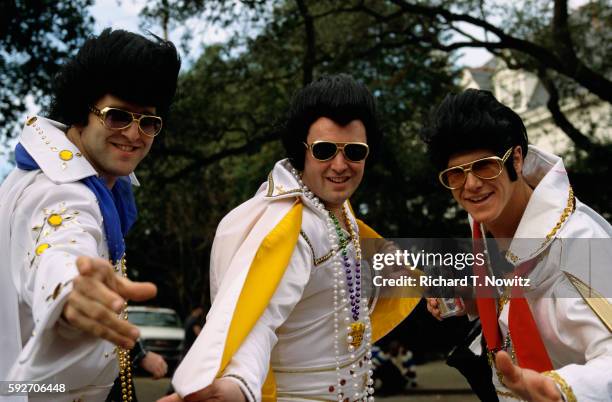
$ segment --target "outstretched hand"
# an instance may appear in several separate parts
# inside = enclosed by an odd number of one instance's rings
[[[215,380],[212,384],[205,388],[189,395],[182,399],[176,393],[160,399],[156,402],[238,402],[246,402],[247,400],[238,384],[227,378],[220,378]]]
[[[563,402],[563,398],[556,386],[553,380],[533,370],[522,368],[513,364],[510,356],[505,352],[501,351],[496,354],[496,365],[497,369],[503,376],[503,382],[505,386],[522,399],[532,402]]]
[[[118,316],[124,307],[127,300],[142,301],[155,297],[157,290],[153,283],[135,282],[116,275],[110,262],[101,258],[79,257],[76,262],[79,274],[73,281],[73,288],[64,306],[62,315],[67,322],[73,326],[97,337],[105,339],[123,348],[132,348],[139,336],[139,331],[135,326]]]

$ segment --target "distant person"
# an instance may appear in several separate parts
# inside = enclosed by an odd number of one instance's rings
[[[378,394],[383,395],[390,395],[399,394],[411,389],[417,387],[415,364],[414,365],[413,353],[404,346],[398,339],[390,341],[387,346],[383,349],[377,345],[373,346],[372,350],[374,367],[374,385]]]
[[[0,381],[34,381],[53,384],[65,384],[64,392],[53,394],[30,394],[29,401],[104,401],[118,373],[125,377],[125,391],[129,397],[132,393],[129,352],[139,335],[138,329],[126,320],[125,307],[127,299],[145,300],[154,296],[157,290],[153,284],[132,282],[127,279],[124,238],[137,216],[131,187],[138,183],[133,173],[139,163],[148,153],[156,136],[160,133],[176,89],[180,60],[173,44],[156,37],[149,39],[127,31],[106,29],[99,36],[88,39],[73,59],[64,64],[55,79],[50,119],[35,115],[27,119],[15,150],[17,166],[5,180],[0,189],[0,303],[3,327],[0,343]]]
[[[185,332],[185,338],[184,343],[183,356],[185,356],[197,337],[200,333],[205,322],[205,313],[202,307],[199,306],[194,309],[186,319],[184,324]]]
[[[527,133],[521,118],[513,111],[499,102],[487,91],[469,89],[459,94],[447,96],[435,112],[431,124],[423,133],[429,154],[439,170],[438,178],[469,216],[476,251],[488,252],[488,260],[495,261],[501,255],[501,261],[511,267],[503,278],[529,278],[529,287],[506,286],[499,295],[481,297],[480,288],[476,288],[476,313],[480,317],[485,343],[483,353],[487,353],[494,370],[493,381],[500,401],[612,401],[612,321],[610,264],[612,253],[609,240],[612,236],[612,226],[598,214],[576,198],[561,158],[529,144]],[[427,308],[436,317],[440,318],[440,309],[435,299],[429,299]],[[483,279],[482,273],[495,268],[487,264],[474,266],[475,273]],[[481,243],[484,238],[492,239],[491,246]],[[473,343],[474,351],[480,355],[479,343]]]

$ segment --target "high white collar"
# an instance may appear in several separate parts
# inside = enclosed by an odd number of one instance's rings
[[[294,168],[287,158],[277,162],[271,172],[269,173],[267,182],[260,187],[259,192],[265,192],[265,198],[270,199],[294,198],[298,197],[304,205],[308,207],[325,219],[329,216],[326,213],[316,206],[312,198],[305,194],[299,182],[292,172]],[[349,218],[354,222],[354,218],[348,199],[343,204],[347,207]]]
[[[561,226],[553,234],[553,230],[561,221],[561,217],[568,206],[570,193],[570,185],[567,173],[561,158],[557,156],[530,145],[525,160],[522,174],[526,181],[534,190],[526,207],[509,248],[506,256],[512,264],[517,265],[538,255],[548,247],[551,241],[559,235]]]
[[[19,141],[49,179],[58,184],[74,182],[90,176],[99,175],[79,150],[66,136],[67,126],[61,123],[39,116],[34,116],[27,119],[21,134]],[[140,185],[133,171],[129,176],[132,185]]]

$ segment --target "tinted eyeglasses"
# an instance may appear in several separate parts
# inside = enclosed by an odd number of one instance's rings
[[[488,157],[480,159],[464,164],[452,167],[442,171],[439,175],[440,182],[448,189],[453,190],[463,187],[467,179],[467,173],[470,172],[478,178],[486,180],[491,180],[500,176],[503,170],[504,164],[512,153],[513,147],[510,147],[505,153],[502,158],[495,156]]]
[[[88,109],[97,116],[105,127],[112,130],[118,130],[125,129],[131,125],[135,120],[138,124],[139,131],[143,134],[152,137],[156,136],[162,130],[162,118],[157,116],[137,113],[111,107],[105,107],[101,110],[93,106]]]
[[[327,161],[332,159],[341,151],[346,159],[352,162],[360,162],[365,160],[369,153],[369,148],[366,143],[358,142],[342,142],[320,141],[315,141],[311,144],[304,143],[305,147],[310,150],[311,153],[314,158],[319,161]]]

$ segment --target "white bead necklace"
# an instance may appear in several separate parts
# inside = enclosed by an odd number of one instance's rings
[[[312,201],[316,208],[325,214],[328,236],[334,256],[333,261],[333,277],[334,339],[333,344],[335,356],[335,367],[337,383],[335,389],[338,402],[343,400],[374,402],[373,374],[371,356],[371,325],[368,308],[368,302],[365,292],[365,287],[361,287],[361,296],[359,301],[361,314],[352,313],[347,306],[349,302],[347,295],[346,284],[344,280],[344,263],[341,248],[334,221],[331,214],[320,201],[307,187],[303,182],[298,171],[292,167],[291,172],[299,184],[305,197]],[[350,368],[352,389],[342,392],[343,386],[348,386],[347,381],[341,378],[340,321],[339,311],[341,304],[344,317],[342,321],[346,329],[346,336],[347,348],[352,362]],[[343,215],[352,240],[355,251],[355,265],[357,274],[361,263],[361,251],[358,236],[352,222],[348,218],[347,206],[343,205]],[[356,350],[361,344],[365,340],[367,376],[365,390],[360,382],[357,373],[358,368]],[[356,321],[360,315],[363,321]],[[355,322],[351,323],[352,317]]]

